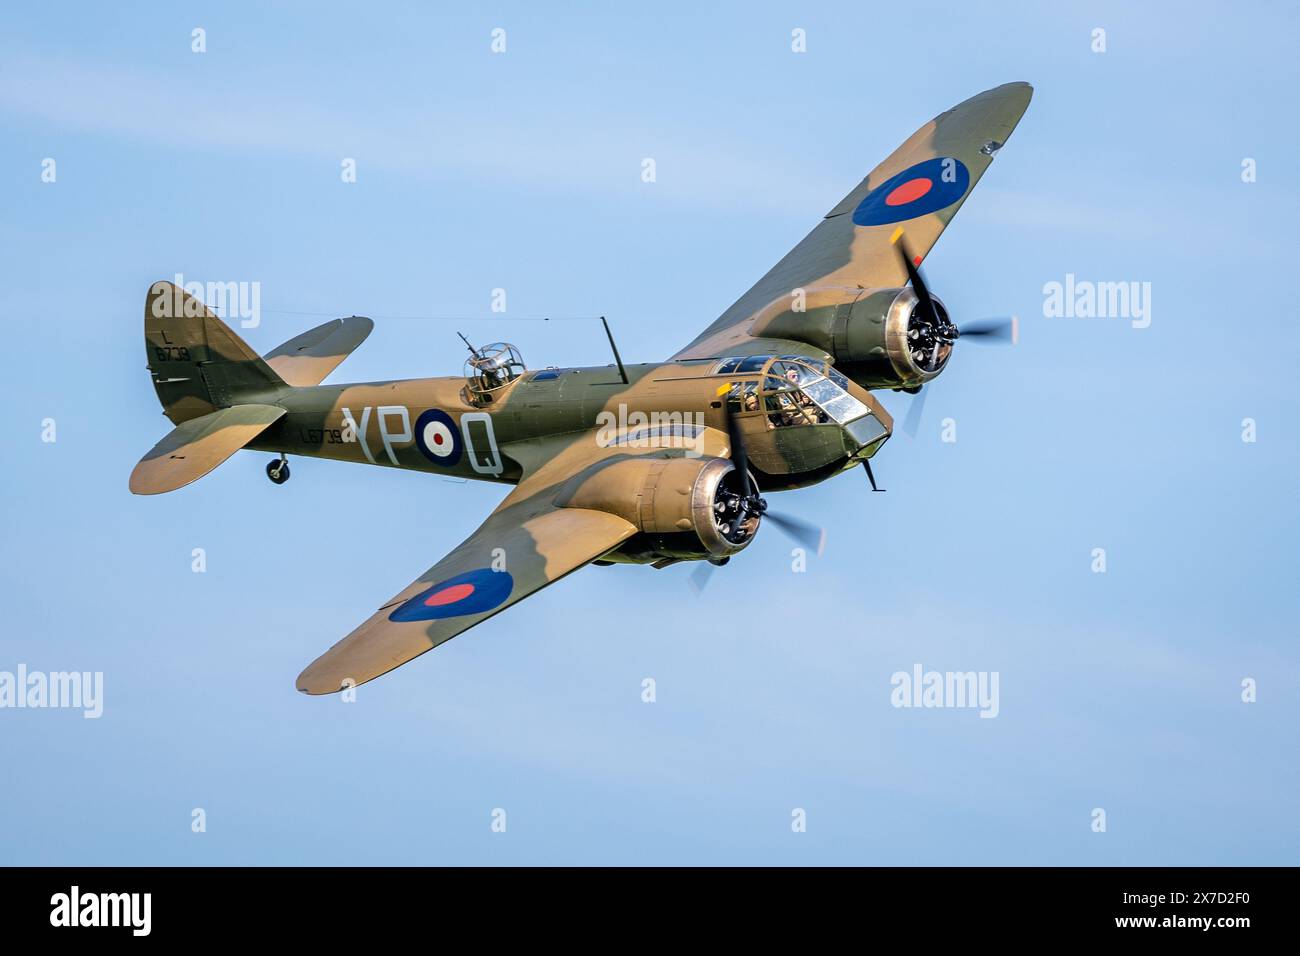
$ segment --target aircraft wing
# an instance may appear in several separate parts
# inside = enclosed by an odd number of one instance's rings
[[[297,678],[297,689],[309,694],[327,694],[373,679],[430,650],[615,548],[637,530],[634,525],[620,517],[595,510],[560,507],[553,502],[568,479],[620,450],[599,447],[591,435],[561,439],[559,444],[529,443],[519,448],[502,448],[523,464],[524,476],[503,502],[471,536],[380,608],[373,616],[307,667]]]
[[[803,309],[852,301],[862,289],[903,286],[908,277],[892,243],[897,230],[906,229],[906,244],[919,265],[1011,134],[1030,102],[1032,86],[1018,81],[986,91],[945,112],[922,127],[853,189],[798,245],[700,335],[672,358],[705,358],[778,350],[760,341],[766,321],[791,310],[799,290],[803,290]]]

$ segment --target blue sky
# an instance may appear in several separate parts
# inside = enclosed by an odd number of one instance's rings
[[[1297,863],[1297,587],[1296,327],[1287,290],[1295,256],[1294,11],[1285,6],[1066,4],[1039,5],[689,4],[545,14],[529,3],[449,13],[425,6],[42,4],[6,10],[0,40],[0,150],[5,473],[0,669],[103,671],[104,717],[86,721],[74,710],[0,710],[0,863],[618,863],[1144,864]],[[925,264],[929,281],[957,318],[1018,313],[1022,340],[1013,350],[963,348],[932,390],[918,438],[897,437],[875,460],[885,495],[869,495],[857,473],[775,501],[829,530],[826,552],[795,575],[787,542],[770,529],[695,597],[685,568],[588,568],[343,701],[295,693],[296,673],[472,530],[501,497],[501,488],[301,459],[284,488],[264,479],[265,455],[243,453],[197,484],[158,499],[128,495],[129,470],[166,430],[144,367],[141,319],[147,285],[170,276],[261,282],[263,323],[244,337],[264,352],[327,315],[372,314],[378,328],[330,381],[456,374],[462,359],[455,331],[516,342],[533,366],[605,363],[608,351],[598,326],[528,320],[543,315],[609,315],[627,361],[660,359],[692,339],[918,125],[975,92],[1022,78],[1037,89],[1024,121]],[[1000,674],[1000,714],[892,708],[890,675],[917,665]],[[1151,323],[1043,317],[1043,285],[1066,278],[1151,283]],[[496,287],[509,291],[506,318],[488,311]],[[358,182],[340,183],[342,158],[357,159]],[[492,28],[506,29],[507,53],[489,52]],[[807,30],[808,52],[790,52],[791,29]],[[207,53],[190,52],[193,27],[206,28]],[[640,181],[642,158],[656,159],[657,182]],[[506,809],[507,832],[490,832],[492,809]],[[194,547],[206,549],[208,572],[191,573]],[[1106,548],[1107,573],[1091,572],[1093,548]],[[1244,678],[1258,681],[1258,702],[1241,702]],[[792,809],[807,811],[807,833],[791,832]],[[1242,159],[1257,160],[1258,181],[1242,183]],[[45,157],[57,160],[57,183],[40,181]],[[940,441],[942,419],[955,419],[958,441]],[[207,832],[191,833],[192,809],[206,811]],[[57,442],[40,441],[44,418],[57,421]],[[1257,421],[1258,441],[1242,442],[1242,419]],[[460,324],[400,316],[475,316]]]

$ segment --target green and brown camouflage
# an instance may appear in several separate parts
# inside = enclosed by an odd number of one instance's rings
[[[513,485],[511,492],[477,531],[301,673],[297,687],[308,693],[331,693],[381,675],[590,562],[668,565],[688,559],[724,563],[750,543],[767,510],[760,493],[811,485],[867,461],[888,441],[894,424],[869,389],[918,387],[942,371],[952,344],[924,356],[915,349],[917,297],[894,247],[906,224],[907,246],[920,262],[1009,135],[1030,100],[1027,84],[1009,84],[971,99],[927,124],[857,186],[791,253],[692,343],[665,362],[527,371],[509,345],[476,350],[466,375],[342,385],[318,384],[371,332],[371,320],[355,316],[325,323],[260,356],[200,302],[166,280],[153,284],[145,301],[145,333],[153,384],[174,429],[135,467],[130,490],[146,495],[176,489],[202,476],[239,449],[384,466]],[[896,221],[892,194],[877,202],[881,187],[937,158],[964,169],[959,186],[904,184],[902,206],[931,189],[950,190],[943,207]],[[267,468],[274,480],[287,478],[278,459]]]
[[[901,288],[909,278],[892,246],[905,225],[908,246],[918,261],[926,256],[1010,136],[1028,106],[1033,91],[1029,83],[1014,82],[980,93],[927,122],[844,197],[798,245],[674,358],[689,358],[735,353],[753,345],[753,339],[808,329],[793,305],[801,296],[807,298],[809,311],[863,302],[864,294]],[[965,181],[965,187],[950,203],[919,215],[876,223],[858,214],[867,195],[906,170],[936,160],[943,164],[941,176],[950,170]],[[845,358],[831,339],[818,337],[839,362]],[[822,328],[833,324],[823,315],[814,321]],[[937,195],[942,184],[935,182],[928,194]]]

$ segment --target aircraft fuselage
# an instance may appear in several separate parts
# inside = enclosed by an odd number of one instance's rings
[[[727,432],[726,412],[718,389],[746,376],[712,374],[716,362],[711,360],[628,365],[626,384],[615,366],[533,370],[493,393],[489,402],[474,402],[462,376],[290,388],[260,399],[287,409],[287,415],[246,446],[250,449],[407,469],[461,478],[515,483],[522,471],[512,446],[569,435],[576,441],[600,440],[602,432],[614,434],[639,425],[673,430],[686,446],[705,427]],[[762,483],[773,490],[813,483],[852,465],[859,447],[834,424],[783,430],[778,465],[763,468],[761,430],[748,440],[760,453],[754,467]],[[890,418],[866,390],[851,385],[852,393],[889,427]]]

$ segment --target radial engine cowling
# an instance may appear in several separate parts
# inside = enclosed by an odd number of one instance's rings
[[[921,307],[913,290],[908,288],[879,290],[864,296],[850,306],[838,308],[834,326],[832,349],[836,365],[865,387],[906,388],[919,386],[939,375],[950,358],[955,331],[946,308],[938,298],[932,296],[938,316],[937,321]]]
[[[728,459],[675,457],[671,458],[638,458],[613,462],[595,472],[576,476],[561,492],[556,502],[564,507],[584,508],[616,514],[633,524],[639,531],[614,554],[606,556],[607,560],[635,563],[668,562],[685,559],[721,560],[747,547],[756,532],[762,518],[750,514],[733,527],[741,483],[732,463]]]

